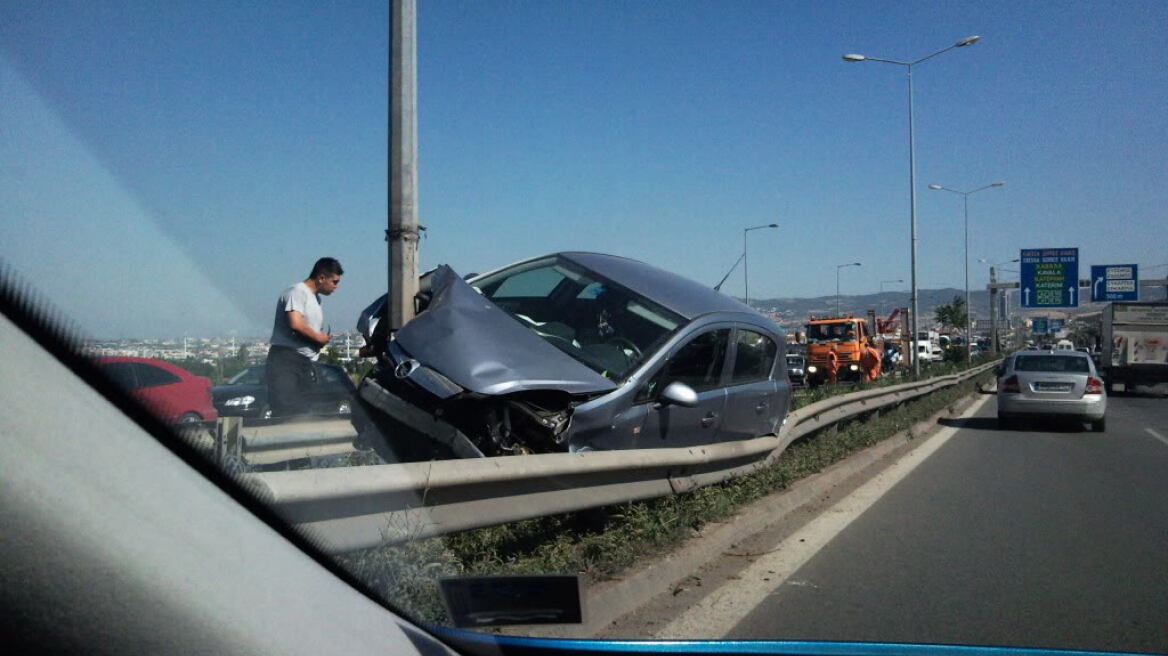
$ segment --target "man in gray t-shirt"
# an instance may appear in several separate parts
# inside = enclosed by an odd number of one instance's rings
[[[307,410],[303,402],[303,395],[312,381],[312,361],[316,360],[321,349],[329,344],[330,334],[323,332],[323,313],[320,301],[322,297],[335,291],[344,272],[337,259],[325,257],[316,262],[308,278],[286,289],[280,297],[276,308],[266,367],[269,403],[273,416],[296,414]]]

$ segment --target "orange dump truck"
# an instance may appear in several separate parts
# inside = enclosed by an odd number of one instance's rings
[[[806,376],[808,385],[814,387],[829,381],[827,369],[828,355],[831,347],[835,347],[839,362],[837,377],[838,381],[863,381],[863,371],[861,365],[862,345],[873,337],[871,329],[865,320],[851,316],[835,317],[817,317],[812,314],[806,327],[807,353],[807,363]]]

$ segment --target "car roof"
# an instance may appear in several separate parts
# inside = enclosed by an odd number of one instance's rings
[[[184,378],[192,378],[197,376],[178,366],[166,361],[156,359],[133,356],[104,356],[93,359],[94,363],[99,365],[119,363],[137,363],[151,365],[165,370]]]
[[[608,279],[658,303],[690,320],[702,315],[717,312],[745,313],[764,320],[763,316],[754,309],[710,287],[673,273],[630,258],[589,252],[561,252],[556,255],[595,271]]]

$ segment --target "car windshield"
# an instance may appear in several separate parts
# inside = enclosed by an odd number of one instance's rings
[[[264,383],[264,366],[254,366],[248,368],[232,377],[226,383],[230,385],[255,385]]]
[[[1089,373],[1090,369],[1089,359],[1082,357],[1077,357],[1054,355],[1027,355],[1016,357],[1014,365],[1014,369],[1018,371],[1039,372]]]
[[[826,323],[808,324],[806,328],[807,343],[819,343],[842,342],[856,339],[857,333],[855,322],[839,322],[837,323]]]
[[[376,653],[383,626],[410,622],[409,636],[601,639],[613,650],[670,639],[772,641],[827,641],[821,652],[963,645],[1158,653],[1168,650],[1168,319],[1168,67],[1156,53],[1168,26],[1168,2],[873,2],[745,0],[407,0],[211,2],[204,0],[2,0],[0,21],[0,597],[19,644],[10,652]],[[168,643],[173,634],[217,644]],[[1037,415],[1013,417],[1011,400]]]
[[[621,381],[646,358],[654,353],[683,322],[683,318],[648,299],[605,279],[598,274],[561,258],[554,258],[516,265],[475,279],[471,285],[531,331],[573,358],[607,377]]]

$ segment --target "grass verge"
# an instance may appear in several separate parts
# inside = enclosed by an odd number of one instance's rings
[[[337,557],[341,564],[372,585],[392,605],[419,621],[442,622],[448,620],[436,588],[439,577],[472,574],[580,573],[588,583],[611,578],[643,559],[669,552],[707,523],[731,518],[742,505],[784,488],[850,455],[912,426],[975,391],[993,372],[986,372],[976,378],[885,411],[880,416],[851,421],[837,429],[827,428],[791,444],[774,467],[680,495],[530,520],[356,552]]]

